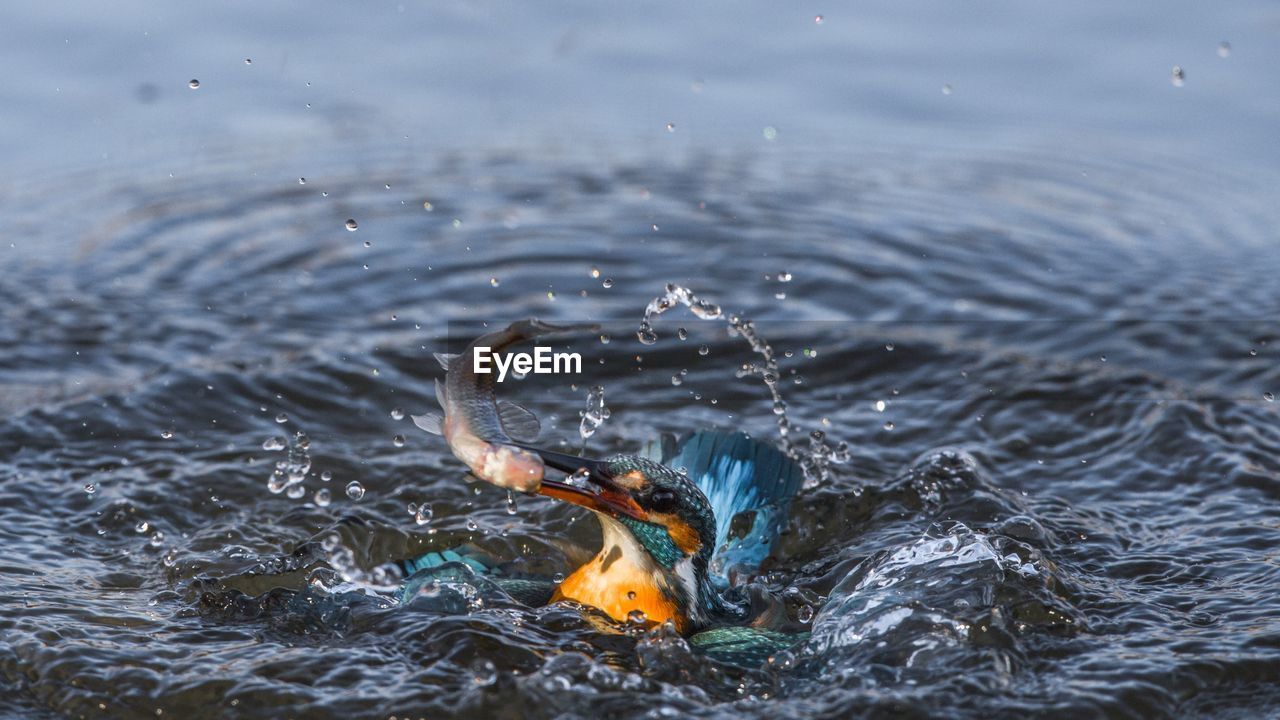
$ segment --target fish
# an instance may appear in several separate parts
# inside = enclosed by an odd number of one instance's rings
[[[491,354],[516,344],[540,337],[596,329],[594,325],[557,325],[530,318],[515,322],[504,329],[483,335],[470,343],[464,352],[456,355],[436,353],[435,358],[446,371],[444,382],[435,381],[435,394],[444,415],[429,414],[411,416],[416,426],[427,432],[443,436],[454,456],[464,463],[476,477],[502,488],[527,493],[539,492],[546,468],[540,455],[523,446],[536,440],[541,428],[536,415],[518,404],[496,399],[494,373],[476,373],[474,367],[475,347],[488,347]]]

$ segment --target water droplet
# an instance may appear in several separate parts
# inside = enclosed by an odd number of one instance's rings
[[[405,436],[397,434],[393,437],[392,441],[394,446],[398,448],[404,447],[406,441]]]
[[[642,328],[637,331],[637,337],[642,344],[648,345],[652,345],[656,343],[658,339],[656,334],[650,329]]]
[[[887,343],[885,346],[885,350],[889,352],[893,352],[895,349],[895,345],[892,343]]]
[[[189,88],[194,89],[198,89],[200,86],[200,81],[197,79],[191,79],[188,83]]]
[[[399,407],[394,407],[390,412],[391,417],[396,420],[402,420],[405,416],[404,410]]]
[[[683,382],[683,377],[679,374],[674,374],[671,378],[672,385],[676,386],[680,386]]]
[[[468,531],[475,532],[479,527],[477,522],[473,518],[468,518],[466,521],[465,526]]]
[[[272,436],[265,440],[262,445],[263,449],[269,451],[277,451],[286,447],[286,440],[281,436]]]
[[[817,25],[822,25],[825,21],[825,17],[822,15],[814,15],[814,23]]]
[[[493,287],[498,287],[500,284],[500,280],[495,276],[489,278],[489,284]]]
[[[148,532],[150,526],[148,522],[144,520],[137,522],[135,527],[135,531],[140,534],[144,534]]]
[[[287,423],[289,419],[286,413],[282,412],[275,416],[275,421],[280,424]]]
[[[301,185],[306,185],[307,181],[305,177],[299,177],[297,182]]]
[[[778,282],[785,283],[791,282],[792,278],[792,273],[785,271],[779,272],[777,278]]]
[[[160,436],[163,439],[172,439],[174,436],[174,429],[168,429],[161,431]]]
[[[507,514],[511,515],[515,515],[518,510],[515,495],[511,490],[507,490]]]
[[[313,497],[313,502],[319,507],[328,507],[331,503],[331,494],[328,488],[320,488],[315,493]]]
[[[304,486],[299,484],[295,485],[292,485],[287,488],[286,494],[289,499],[299,499],[304,495],[306,491]]]
[[[252,63],[252,59],[250,58],[245,58],[243,62],[247,65],[251,65]]]
[[[1263,395],[1264,400],[1268,402],[1272,402],[1276,399],[1272,392],[1264,392]]]
[[[565,578],[564,574],[560,572],[555,572],[552,577],[553,583],[557,584],[557,585],[563,582]]]
[[[362,243],[365,248],[369,248],[372,246],[372,242],[370,240],[366,240]]]
[[[548,291],[546,294],[547,298],[551,301],[555,301],[556,297],[556,294],[552,291]]]
[[[673,133],[675,130],[675,124],[670,122],[669,121],[666,125],[666,129],[669,133]]]
[[[1185,82],[1185,73],[1181,66],[1177,65],[1174,65],[1171,72],[1171,83],[1176,87],[1182,87]]]
[[[604,389],[600,386],[594,386],[589,389],[586,402],[586,408],[581,412],[580,436],[585,440],[591,437],[609,416],[609,411],[605,403]]]
[[[498,673],[496,668],[493,662],[484,658],[476,660],[472,667],[473,675],[473,680],[475,685],[484,687],[493,685],[497,681]]]
[[[1227,58],[1231,52],[1231,44],[1225,40],[1219,43],[1217,50],[1217,54],[1222,58]]]
[[[158,530],[150,536],[149,545],[154,548],[158,548],[162,546],[165,538],[164,533]]]
[[[785,292],[781,291],[775,293],[775,299],[781,300],[785,300],[787,296]]]
[[[566,477],[566,483],[575,487],[584,488],[588,485],[589,473],[586,469],[581,468]]]
[[[951,85],[942,85],[942,95],[951,95]]]
[[[601,334],[599,337],[601,344],[609,344],[612,338],[607,334]]]
[[[414,514],[414,520],[416,524],[420,526],[429,523],[433,516],[433,509],[431,505],[424,502],[416,511]]]
[[[814,609],[808,605],[802,605],[797,612],[797,619],[803,624],[807,624],[812,621],[814,614]]]
[[[361,500],[365,494],[365,488],[357,481],[352,481],[346,486],[345,490],[347,497],[355,501]]]
[[[326,470],[321,473],[320,477],[322,481],[327,482],[332,481],[332,475],[331,471]]]
[[[606,289],[612,288],[614,284],[613,278],[607,278],[601,282],[602,287]]]
[[[599,278],[602,272],[596,267],[594,266],[590,268],[590,276],[593,278]]]
[[[886,402],[883,400],[878,400],[874,403],[874,407],[877,412],[884,412],[886,408]]]
[[[677,338],[682,341],[687,340],[688,336],[688,331],[682,327],[677,328]]]
[[[634,591],[628,591],[627,596],[628,600],[634,600],[637,596],[636,592]]]
[[[890,431],[896,427],[892,421],[886,421],[883,426],[883,430]]]
[[[348,231],[355,231],[359,228],[356,220],[348,218],[345,223],[345,226]]]
[[[770,142],[775,141],[778,133],[777,129],[771,126],[768,126],[763,129],[762,133],[765,140]]]
[[[1251,348],[1249,351],[1249,355],[1252,356],[1257,356],[1258,352],[1256,349]]]
[[[709,354],[710,350],[707,345],[701,345],[698,350],[698,354],[701,356],[705,356]]]
[[[433,204],[429,201],[423,201],[423,208],[428,212],[433,212],[434,208]]]
[[[640,625],[646,623],[646,615],[641,609],[634,609],[627,614],[627,622],[634,625]]]

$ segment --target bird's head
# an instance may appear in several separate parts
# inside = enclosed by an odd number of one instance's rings
[[[658,567],[672,572],[686,560],[701,575],[705,575],[706,564],[714,549],[716,530],[714,514],[706,497],[687,476],[649,459],[621,454],[601,461],[536,449],[546,465],[569,474],[568,482],[544,480],[539,491],[543,495],[588,508],[624,527]]]

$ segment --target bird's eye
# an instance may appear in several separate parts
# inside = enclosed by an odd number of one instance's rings
[[[651,508],[656,511],[661,512],[667,512],[673,509],[677,501],[676,493],[667,489],[656,489],[651,494],[649,499]]]

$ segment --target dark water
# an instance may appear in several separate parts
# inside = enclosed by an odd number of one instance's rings
[[[1266,3],[1137,7],[1020,5],[637,8],[508,4],[410,7],[223,6],[198,12],[123,3],[107,12],[23,8],[5,22],[0,243],[0,712],[33,716],[878,716],[1261,717],[1280,707],[1280,510],[1276,183],[1280,13]],[[640,635],[565,605],[533,609],[461,586],[412,607],[332,600],[337,590],[395,585],[387,561],[468,541],[535,574],[566,573],[597,530],[578,510],[524,498],[510,515],[504,492],[467,484],[442,443],[392,415],[429,409],[435,351],[458,339],[458,323],[523,318],[602,321],[612,341],[577,340],[588,360],[582,378],[532,377],[503,390],[544,417],[547,440],[575,441],[587,386],[604,385],[612,416],[588,443],[590,452],[631,451],[654,434],[714,425],[776,435],[766,389],[734,374],[751,353],[719,325],[675,310],[659,319],[656,346],[634,339],[642,309],[672,281],[755,321],[779,352],[792,420],[850,445],[851,458],[798,498],[789,530],[762,580],[813,628],[812,641],[755,669],[716,665],[663,634]],[[270,493],[267,482],[285,453],[262,445],[303,431],[309,440],[304,496]],[[406,506],[427,502],[433,518],[419,525]]]

